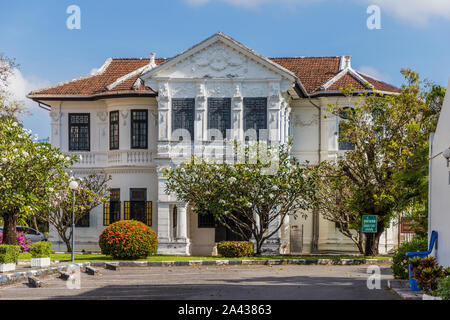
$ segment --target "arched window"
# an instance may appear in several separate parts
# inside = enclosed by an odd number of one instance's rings
[[[350,107],[344,107],[339,113],[337,117],[338,121],[338,146],[339,150],[349,151],[350,150],[354,150],[355,148],[355,144],[350,141],[351,137],[351,135],[345,135],[342,129],[341,129],[343,124],[348,118],[348,114],[354,110]]]

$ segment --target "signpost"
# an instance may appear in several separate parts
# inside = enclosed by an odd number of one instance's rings
[[[376,233],[377,231],[377,215],[364,215],[362,218],[362,232],[365,233]]]

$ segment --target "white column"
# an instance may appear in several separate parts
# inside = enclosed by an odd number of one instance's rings
[[[177,239],[186,241],[187,237],[187,208],[186,204],[177,204],[177,231]]]
[[[168,242],[170,237],[170,208],[168,203],[158,203],[158,241],[163,242]]]
[[[280,129],[281,131],[280,125],[281,117],[280,113],[281,103],[281,97],[280,84],[274,82],[269,84],[268,107],[268,119],[269,141],[278,142],[280,141]]]
[[[232,138],[242,142],[244,136],[243,117],[243,98],[241,92],[241,84],[235,84],[234,91],[232,99]]]

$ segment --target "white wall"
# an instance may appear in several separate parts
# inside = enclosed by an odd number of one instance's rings
[[[441,152],[450,147],[450,92],[448,91],[443,105],[432,145],[431,166],[431,182],[430,203],[431,205],[429,217],[429,228],[430,232],[435,229],[438,233],[438,248],[434,252],[439,264],[446,267],[450,265],[450,174],[450,169],[447,165],[446,159],[442,156]],[[450,80],[448,87],[450,89]]]

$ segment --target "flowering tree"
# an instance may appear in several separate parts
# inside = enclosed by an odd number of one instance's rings
[[[55,184],[50,199],[50,208],[38,217],[54,226],[58,234],[66,245],[68,252],[72,251],[71,243],[72,233],[72,216],[74,211],[74,222],[77,223],[94,208],[108,201],[109,197],[109,191],[106,185],[111,178],[103,173],[94,173],[86,177],[79,179],[79,189],[74,191],[69,188],[70,179],[63,180],[60,184]],[[75,192],[75,209],[73,212],[73,192]]]
[[[36,143],[31,135],[31,131],[23,128],[14,117],[5,115],[0,117],[0,214],[4,221],[4,228],[3,243],[8,244],[16,244],[16,226],[19,220],[23,221],[28,217],[34,214],[38,215],[48,209],[53,185],[62,180],[67,180],[67,175],[63,169],[74,163],[75,158],[66,156],[60,153],[59,149],[53,148],[47,143]]]
[[[191,204],[198,214],[213,214],[217,220],[232,232],[247,240],[252,236],[256,244],[256,254],[261,254],[261,249],[264,242],[278,232],[287,215],[297,216],[297,211],[309,209],[305,198],[310,196],[313,191],[308,176],[308,168],[302,166],[294,159],[289,157],[290,144],[275,146],[267,146],[265,142],[258,142],[242,145],[234,142],[234,149],[238,159],[244,160],[233,164],[227,163],[213,163],[204,158],[193,158],[181,164],[175,168],[165,168],[164,173],[168,180],[166,186],[166,192],[173,193],[181,200]]]

